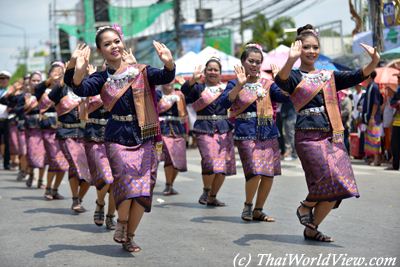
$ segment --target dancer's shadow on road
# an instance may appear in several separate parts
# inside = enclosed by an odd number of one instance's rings
[[[42,196],[22,196],[20,197],[12,197],[11,200],[20,201],[24,201],[28,200],[29,201],[34,200],[38,200],[43,201],[44,199],[44,197]]]
[[[170,203],[155,204],[154,207],[157,208],[168,208],[169,206],[174,207],[194,208],[197,209],[205,209],[205,206],[197,203],[183,202],[172,202]]]
[[[195,217],[191,219],[191,222],[202,223],[210,223],[210,221],[217,221],[234,223],[239,224],[247,224],[250,222],[244,222],[240,217],[236,216],[203,216],[201,217]]]
[[[240,246],[250,246],[250,242],[253,241],[257,241],[259,240],[264,241],[268,241],[284,243],[300,245],[318,246],[339,248],[343,248],[342,246],[331,243],[327,243],[314,241],[308,241],[304,240],[303,236],[298,235],[276,234],[247,234],[242,237],[232,242]]]
[[[39,213],[49,213],[53,214],[70,215],[79,215],[70,209],[66,208],[34,208],[36,209],[26,210],[23,212],[26,213],[32,214]]]
[[[0,187],[0,189],[13,189],[22,190],[20,189],[25,190],[32,190],[32,188],[29,188],[24,185],[21,184],[21,186],[8,186]]]
[[[115,245],[95,245],[91,246],[77,245],[55,244],[49,245],[49,249],[35,253],[33,258],[45,258],[48,254],[65,251],[80,251],[78,252],[86,251],[98,255],[102,256],[106,256],[116,258],[135,258],[132,254],[126,252],[121,249],[121,246]]]
[[[99,234],[98,233],[106,232],[110,232],[103,227],[99,227],[93,224],[62,224],[60,225],[53,225],[37,227],[31,228],[32,231],[46,231],[50,229],[58,229],[56,228],[73,230],[84,232],[93,233]]]

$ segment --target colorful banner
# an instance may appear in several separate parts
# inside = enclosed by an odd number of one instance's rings
[[[400,26],[393,26],[395,27],[385,28],[383,31],[383,39],[384,43],[383,45],[384,51],[385,51],[396,48],[400,46]],[[372,35],[371,31],[366,31],[368,32],[363,32],[355,35],[353,38],[353,45],[352,49],[354,54],[359,54],[364,53],[364,49],[360,46],[360,43],[364,43],[372,46]]]
[[[233,40],[231,30],[226,28],[221,28],[219,29],[214,29],[206,30],[204,40],[205,46],[210,46],[215,48],[226,53],[226,54],[233,55]]]

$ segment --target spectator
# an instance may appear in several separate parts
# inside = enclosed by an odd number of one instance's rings
[[[8,116],[7,105],[1,103],[2,97],[6,94],[8,87],[11,75],[8,71],[1,71],[0,74],[0,138],[1,150],[1,154],[3,158],[3,168],[9,170],[10,168],[9,162],[10,160],[9,145],[8,122]]]

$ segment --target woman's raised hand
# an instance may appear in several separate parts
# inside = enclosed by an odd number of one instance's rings
[[[298,40],[291,44],[291,47],[289,53],[289,58],[295,61],[296,60],[300,57],[302,48],[302,41],[300,40]]]
[[[130,47],[129,52],[125,50],[124,50],[122,54],[122,60],[128,64],[130,65],[138,63],[137,62],[137,61],[132,52],[132,50]]]
[[[76,60],[75,68],[75,72],[86,72],[87,69],[89,64],[90,53],[91,51],[89,47],[87,46],[83,48],[79,54]]]
[[[197,65],[195,68],[195,69],[193,73],[192,79],[196,82],[197,82],[202,78],[203,74],[203,69],[201,65]]]
[[[234,67],[236,75],[237,75],[238,84],[241,86],[242,86],[247,83],[248,76],[246,76],[245,70],[243,66],[240,66],[238,65]]]
[[[153,41],[153,46],[154,46],[161,61],[163,62],[167,69],[172,70],[174,69],[174,60],[171,52],[165,44],[155,41]]]
[[[376,48],[363,43],[360,43],[360,45],[366,52],[371,58],[372,61],[377,64],[379,63],[380,57],[379,53],[378,53]]]
[[[93,66],[92,64],[88,64],[87,70],[89,75],[90,75],[96,72],[97,71],[97,67]]]
[[[280,69],[276,64],[272,64],[270,65],[271,67],[273,78],[275,78],[275,76],[279,73]]]

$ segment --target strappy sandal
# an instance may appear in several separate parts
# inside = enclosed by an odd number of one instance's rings
[[[43,179],[39,179],[37,184],[37,188],[40,189],[44,189],[45,187],[45,185],[43,183]]]
[[[133,240],[134,234],[129,234],[127,240],[127,241],[122,244],[123,249],[131,253],[140,252],[142,250]]]
[[[297,208],[296,213],[300,223],[301,224],[314,230],[316,227],[313,223],[313,219],[314,221],[312,210],[315,207],[311,207],[305,204],[303,203],[305,202],[300,202],[301,205]],[[303,207],[309,209],[309,212],[305,214],[301,215],[300,212],[300,208]]]
[[[105,222],[106,226],[106,229],[111,230],[115,230],[116,226],[114,219],[115,215],[108,214],[107,213]]]
[[[46,200],[53,200],[53,198],[51,188],[46,188],[45,192],[44,197]]]
[[[317,233],[314,234],[316,235],[310,236],[309,237],[306,233],[306,229],[304,229],[303,236],[304,234],[304,239],[307,240],[322,242],[334,242],[333,238],[328,236],[317,230],[317,226],[315,229],[309,228]]]
[[[264,210],[261,208],[255,208],[253,212],[253,220],[257,221],[270,222],[275,222],[275,219],[273,217],[269,216],[261,210]]]
[[[33,174],[29,174],[29,178],[27,179],[25,183],[28,188],[31,188],[32,186],[33,181],[34,177]]]
[[[82,213],[86,211],[86,210],[81,204],[82,200],[78,199],[77,197],[73,197],[73,199],[72,197],[73,203],[71,207],[72,210],[78,213]]]
[[[219,201],[216,197],[216,195],[210,195],[210,196],[207,201],[207,206],[221,207],[226,205],[224,204],[226,203]]]
[[[58,189],[52,189],[52,199],[57,200],[62,200],[64,199],[64,195],[63,197],[62,195],[58,193]]]
[[[252,221],[253,218],[252,213],[252,208],[253,204],[252,203],[248,204],[249,203],[244,203],[244,208],[242,212],[242,215],[241,216],[242,220],[247,221]]]
[[[127,227],[128,221],[120,221],[118,218],[113,238],[114,241],[118,243],[123,243],[127,242]]]
[[[96,204],[97,206],[93,216],[94,222],[97,226],[102,226],[104,222],[104,208],[105,204],[99,204],[97,200],[96,199]],[[98,207],[98,211],[97,209]]]
[[[166,183],[165,186],[165,188],[162,193],[166,196],[171,195],[170,193],[172,185],[171,187],[171,184]]]
[[[206,205],[207,203],[208,195],[210,191],[210,189],[208,188],[203,188],[203,192],[198,201],[200,203],[198,204]]]

